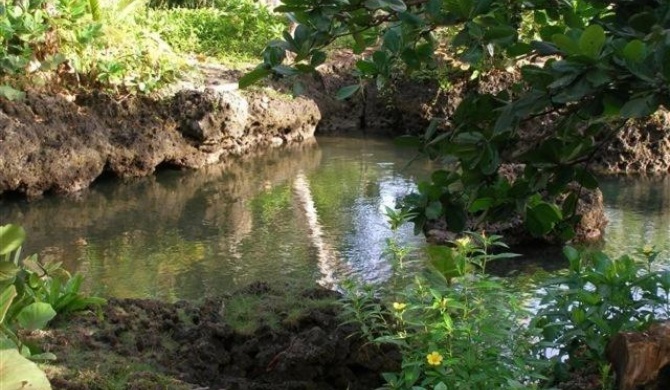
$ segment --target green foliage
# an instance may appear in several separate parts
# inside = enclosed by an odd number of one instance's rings
[[[43,390],[51,389],[51,386],[44,372],[34,363],[24,357],[16,350],[3,350],[0,354],[0,388],[5,389],[16,389],[27,388]]]
[[[73,277],[58,264],[42,264],[33,256],[23,261],[20,260],[21,245],[25,239],[25,231],[17,225],[0,225],[0,255],[4,255],[4,260],[0,260],[0,350],[3,357],[7,349],[17,350],[20,354],[33,360],[51,360],[56,358],[52,353],[36,353],[22,343],[18,336],[18,330],[29,331],[44,329],[58,313],[80,310],[90,306],[96,306],[106,303],[102,298],[88,297],[78,291],[83,277],[77,274]],[[5,380],[15,373],[9,372],[0,372],[0,381]],[[25,364],[26,375],[32,375],[30,366]],[[25,379],[31,381],[36,379]]]
[[[222,3],[218,8],[153,10],[148,11],[148,21],[152,29],[160,34],[161,38],[177,51],[183,53],[196,53],[218,58],[222,60],[239,57],[243,59],[258,58],[266,43],[281,36],[281,32],[286,28],[285,18],[280,17],[263,6],[252,0],[239,1]]]
[[[503,281],[478,272],[485,269],[487,262],[512,256],[508,254],[491,255],[486,249],[504,245],[496,238],[473,233],[458,240],[437,255],[431,255],[431,270],[404,283],[390,283],[394,287],[389,290],[349,283],[345,288],[343,313],[347,321],[358,324],[361,333],[374,343],[393,343],[399,347],[403,355],[401,372],[384,374],[387,389],[445,389],[534,388],[542,377],[535,373],[541,362],[527,354],[533,339],[532,330],[522,326],[529,315],[518,298]],[[459,273],[452,273],[450,268],[442,266],[441,261],[461,259],[465,263]],[[403,267],[396,267],[397,277],[404,278]],[[398,219],[394,213],[391,218]]]
[[[184,67],[185,62],[177,58],[167,44],[160,39],[157,33],[149,29],[144,20],[144,2],[140,0],[127,1],[67,0],[40,0],[15,3],[3,10],[7,17],[0,19],[0,81],[4,80],[10,84],[0,86],[0,96],[13,100],[22,98],[21,89],[27,86],[41,86],[58,82],[107,87],[118,90],[148,92],[174,80],[179,71]]]
[[[494,94],[473,92],[464,98],[448,121],[449,132],[440,132],[434,124],[418,140],[425,155],[451,163],[450,170],[421,185],[417,195],[408,200],[408,206],[416,215],[414,221],[420,230],[428,220],[444,218],[450,230],[458,232],[468,228],[468,222],[502,221],[515,214],[523,217],[530,232],[538,237],[552,233],[566,241],[574,236],[572,228],[580,219],[575,213],[576,201],[557,204],[567,196],[575,201],[582,187],[593,188],[598,184],[587,169],[593,157],[629,119],[647,116],[670,103],[670,2],[653,0],[643,2],[587,0],[563,1],[531,0],[522,2],[462,0],[315,2],[307,0],[285,0],[279,11],[290,12],[299,24],[292,36],[285,33],[283,41],[273,41],[265,48],[264,61],[245,82],[272,74],[286,76],[312,72],[324,59],[325,48],[337,40],[350,35],[353,51],[363,55],[353,71],[361,80],[362,86],[372,82],[380,89],[390,84],[400,70],[408,73],[433,71],[437,67],[436,50],[445,48],[449,57],[468,65],[473,79],[493,66],[524,60],[517,68],[523,79],[509,90]],[[520,129],[537,126],[537,118],[551,119],[534,146],[520,143]],[[499,174],[500,165],[509,162],[525,164],[525,169],[512,180]],[[339,98],[352,98],[361,87],[357,84],[340,89]],[[293,53],[291,67],[284,64],[288,52]],[[579,184],[567,190],[570,182]]]
[[[382,286],[361,285],[350,281],[344,286],[343,313],[346,322],[358,324],[360,333],[371,342],[395,344],[403,355],[401,372],[383,374],[388,389],[487,389],[494,388],[517,389],[550,388],[568,378],[564,374],[578,372],[599,375],[602,388],[610,388],[613,376],[604,352],[609,338],[621,331],[642,330],[655,321],[667,319],[670,312],[670,271],[655,272],[651,266],[660,253],[650,248],[640,250],[636,258],[626,255],[614,261],[601,252],[580,251],[566,246],[564,253],[570,264],[567,270],[544,282],[531,294],[521,294],[509,282],[485,274],[486,264],[491,261],[510,258],[516,255],[503,252],[506,248],[498,236],[469,233],[445,246],[427,248],[428,271],[408,279],[404,266],[394,264],[394,278]],[[406,256],[406,250],[394,241],[387,256],[390,262]],[[389,216],[395,230],[408,215],[392,209]]]
[[[591,253],[580,252],[571,247],[566,247],[564,253],[570,264],[569,269],[557,277],[546,281],[541,299],[541,307],[532,324],[542,330],[543,341],[537,346],[541,348],[550,348],[557,353],[553,358],[559,370],[565,366],[578,367],[605,360],[605,349],[610,338],[619,332],[644,330],[654,321],[668,318],[670,314],[670,271],[654,272],[651,265],[659,253],[648,248],[640,252],[641,259],[626,255],[616,259],[611,259],[601,252]]]

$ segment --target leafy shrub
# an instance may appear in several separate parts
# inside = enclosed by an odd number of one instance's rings
[[[611,383],[611,369],[604,353],[609,339],[619,332],[644,329],[654,322],[670,317],[670,271],[655,271],[652,266],[659,253],[647,247],[635,255],[611,259],[603,253],[566,247],[564,253],[569,262],[569,268],[542,282],[540,290],[523,294],[507,282],[484,273],[488,262],[515,256],[501,251],[506,249],[499,236],[469,233],[447,246],[428,246],[425,256],[428,271],[408,279],[405,267],[409,252],[392,237],[384,257],[394,263],[395,276],[383,286],[360,285],[351,281],[344,286],[343,314],[347,322],[358,324],[360,333],[373,343],[395,343],[403,354],[401,372],[383,374],[389,389],[520,389],[545,388],[582,375],[595,378],[605,390]],[[387,210],[393,232],[414,216],[406,210]]]
[[[401,289],[380,292],[369,287],[349,286],[344,296],[344,312],[350,322],[358,323],[362,333],[374,342],[398,344],[403,356],[401,372],[384,374],[388,389],[451,389],[534,388],[541,377],[535,373],[539,361],[528,354],[533,339],[529,329],[523,326],[530,314],[523,308],[522,302],[503,281],[480,272],[488,261],[495,259],[483,249],[501,244],[496,237],[472,234],[439,251],[433,251],[430,271],[416,277]],[[458,259],[463,259],[468,263],[458,266]]]
[[[267,42],[280,36],[282,31],[286,28],[286,23],[283,18],[276,15],[266,8],[250,0],[244,0],[234,3],[227,3],[220,8],[153,10],[148,12],[149,23],[155,31],[159,32],[161,37],[176,50],[183,53],[192,53],[203,54],[221,59],[234,57],[251,58],[258,58]]]
[[[5,259],[0,259],[0,352],[0,362],[6,368],[0,371],[0,388],[19,388],[10,386],[23,381],[39,388],[47,388],[43,385],[47,379],[26,358],[34,360],[51,360],[56,358],[52,353],[37,353],[24,344],[18,336],[19,330],[30,331],[43,329],[59,313],[80,310],[90,306],[101,305],[105,303],[104,299],[86,296],[79,291],[82,279],[81,275],[72,276],[62,268],[60,264],[41,264],[34,255],[24,261],[20,260],[21,246],[25,238],[25,231],[17,225],[0,225],[0,255]],[[8,356],[12,356],[11,362],[3,362]],[[11,367],[4,365],[11,363]]]
[[[569,269],[560,275],[545,282],[541,302],[541,308],[532,324],[542,330],[543,341],[538,344],[541,354],[546,347],[553,350],[558,375],[570,368],[575,368],[606,361],[605,352],[609,339],[621,331],[642,331],[655,321],[668,318],[670,314],[670,271],[653,271],[651,265],[659,253],[649,249],[640,251],[642,259],[627,255],[613,260],[601,252],[590,253],[578,251],[571,247],[566,247],[564,253],[570,264]]]
[[[144,17],[144,2],[140,0],[109,1],[102,4],[98,1],[78,0],[36,0],[0,8],[0,14],[7,17],[0,19],[0,36],[2,40],[0,47],[0,77],[16,88],[58,82],[62,84],[73,83],[89,87],[109,87],[113,89],[127,91],[150,91],[174,80],[185,64],[159,36],[147,26]],[[0,94],[7,98],[20,98],[21,94],[9,85],[3,85]]]

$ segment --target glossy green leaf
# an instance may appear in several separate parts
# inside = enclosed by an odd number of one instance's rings
[[[525,218],[526,225],[530,233],[536,236],[542,236],[548,234],[554,228],[555,224],[561,220],[562,216],[560,210],[554,205],[549,204],[545,202],[541,202],[536,205],[528,208],[526,212],[526,220]]]
[[[594,190],[594,189],[598,188],[598,181],[592,173],[584,169],[580,169],[576,175],[576,181],[583,186],[588,189]]]
[[[475,199],[477,200],[473,201],[469,208],[469,212],[475,213],[481,211],[486,210],[492,206],[494,202],[494,199],[490,197],[482,197],[484,198]]]
[[[631,62],[636,63],[641,62],[645,59],[647,55],[646,43],[636,39],[631,41],[624,47],[623,54],[626,59]]]
[[[561,50],[570,55],[580,54],[581,51],[578,43],[564,34],[556,34],[552,36],[552,40]]]
[[[0,255],[4,255],[8,253],[12,252],[20,247],[23,243],[25,239],[26,235],[25,230],[21,227],[17,225],[9,224],[7,225],[0,226]]]
[[[429,219],[438,219],[443,213],[443,207],[440,201],[433,201],[428,204],[428,205],[425,210],[425,216]]]
[[[373,62],[362,60],[360,60],[356,62],[356,67],[362,74],[367,75],[373,75],[377,73],[377,67]]]
[[[383,42],[382,47],[389,51],[393,53],[398,53],[401,48],[401,36],[397,29],[388,29],[383,37]]]
[[[595,24],[586,28],[581,35],[579,42],[579,46],[581,54],[594,59],[598,58],[606,40],[605,30],[599,25]]]
[[[5,390],[19,390],[23,389],[40,390],[50,390],[51,386],[44,372],[35,364],[20,354],[18,350],[14,349],[7,349],[0,351],[0,389]]]
[[[645,97],[637,98],[630,100],[624,104],[620,111],[620,115],[625,118],[639,118],[651,115],[658,109],[658,104],[655,100],[655,96],[647,96]]]
[[[45,328],[49,321],[54,318],[57,314],[50,304],[43,302],[34,302],[22,309],[16,316],[16,320],[22,328],[29,331],[41,329]]]
[[[360,90],[360,86],[361,85],[357,84],[356,85],[352,85],[344,87],[338,90],[336,94],[336,98],[339,100],[344,100],[352,96],[357,92]]]
[[[265,68],[258,68],[241,77],[238,82],[239,88],[245,88],[270,75],[271,71]]]

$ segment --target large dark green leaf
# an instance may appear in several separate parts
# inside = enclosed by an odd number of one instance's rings
[[[240,88],[245,88],[249,86],[266,77],[271,74],[271,70],[264,68],[258,68],[246,74],[239,79],[238,84]]]
[[[343,87],[337,92],[336,97],[338,100],[344,100],[352,96],[357,92],[358,92],[360,88],[360,84],[355,84],[357,85],[352,85],[344,87]]]
[[[525,221],[529,232],[535,236],[542,236],[547,234],[552,231],[554,227],[562,218],[560,210],[554,205],[545,202],[541,202],[533,206],[527,208]]]
[[[579,47],[582,54],[591,58],[598,58],[605,42],[606,38],[604,29],[599,25],[595,24],[586,28],[582,34],[579,41]]]
[[[428,205],[425,210],[425,216],[429,219],[437,219],[441,216],[442,216],[443,211],[443,207],[440,201],[433,201],[428,204]]]
[[[655,96],[651,95],[650,96],[642,97],[633,99],[624,104],[620,112],[621,116],[625,118],[638,118],[648,116],[654,113],[658,108],[658,104],[656,101]]]
[[[461,232],[466,228],[467,222],[467,213],[464,207],[457,205],[448,205],[445,209],[445,218],[449,231],[457,232]]]

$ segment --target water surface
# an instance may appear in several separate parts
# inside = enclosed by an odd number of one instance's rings
[[[411,151],[395,148],[390,141],[359,138],[320,138],[319,142],[272,150],[259,155],[196,171],[163,171],[155,176],[124,183],[115,180],[101,181],[88,190],[67,197],[49,197],[33,202],[0,200],[0,223],[19,223],[27,229],[29,238],[24,253],[38,253],[44,259],[63,262],[68,270],[85,273],[87,290],[105,296],[155,298],[169,300],[196,298],[228,292],[258,280],[275,282],[314,283],[330,286],[344,276],[357,275],[369,281],[382,281],[390,275],[390,267],[381,255],[390,232],[383,216],[384,207],[394,205],[397,198],[413,190],[417,181],[428,176],[432,168],[428,162],[413,163],[408,169],[405,164],[415,155]],[[609,221],[605,249],[616,256],[651,243],[663,252],[662,259],[670,264],[670,179],[632,179],[612,178],[602,181]],[[422,246],[423,238],[413,236],[410,225],[399,233],[409,245]]]

